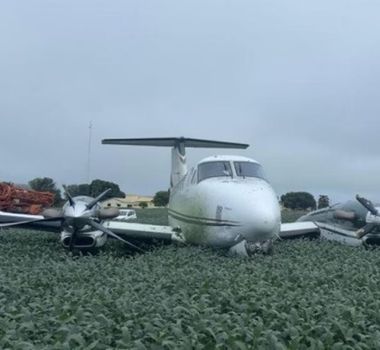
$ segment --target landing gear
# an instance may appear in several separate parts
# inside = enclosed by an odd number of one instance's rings
[[[271,240],[267,240],[262,242],[252,243],[244,240],[229,249],[229,254],[237,256],[235,255],[246,257],[250,257],[254,255],[255,254],[260,254],[269,255],[273,254],[273,241]]]
[[[246,242],[245,244],[248,255],[250,256],[254,254],[261,253],[265,255],[272,255],[274,250],[273,245],[273,241],[271,240],[266,240],[266,241],[255,243]]]

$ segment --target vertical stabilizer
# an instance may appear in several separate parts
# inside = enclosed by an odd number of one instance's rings
[[[175,186],[187,173],[186,148],[185,150],[185,147],[184,142],[178,141],[174,146],[172,149],[171,175],[170,184],[171,187]]]

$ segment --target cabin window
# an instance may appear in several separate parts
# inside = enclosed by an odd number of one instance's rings
[[[198,165],[198,182],[199,182],[208,178],[217,177],[232,177],[232,171],[230,163],[226,161],[216,161],[214,162],[210,162],[202,163]]]
[[[236,170],[236,175],[240,177],[255,177],[263,179],[266,179],[262,166],[260,164],[251,162],[234,162],[235,172]]]

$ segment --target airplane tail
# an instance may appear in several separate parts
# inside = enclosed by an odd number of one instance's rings
[[[245,149],[250,146],[247,144],[235,143],[218,141],[206,140],[181,137],[176,138],[138,138],[116,139],[103,139],[101,144],[126,145],[143,146],[166,147],[172,147],[171,187],[175,186],[187,173],[186,153],[185,151],[186,147],[195,148],[208,148],[241,149]]]

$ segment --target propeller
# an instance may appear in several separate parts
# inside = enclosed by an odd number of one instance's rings
[[[375,228],[380,226],[380,219],[379,212],[371,201],[365,198],[358,195],[356,195],[356,198],[361,205],[367,209],[369,213],[366,218],[366,225],[357,231],[356,234],[358,238],[361,238],[372,232]]]
[[[75,227],[70,238],[69,246],[69,250],[71,251],[73,250],[74,244],[76,240],[78,230]]]
[[[108,189],[87,203],[82,200],[73,198],[65,186],[63,187],[67,198],[70,205],[63,210],[55,209],[47,209],[42,213],[44,217],[43,219],[36,219],[10,223],[0,224],[0,228],[47,222],[60,221],[62,226],[65,225],[71,228],[72,233],[69,244],[70,251],[74,248],[75,242],[82,228],[87,225],[106,234],[121,241],[129,247],[137,251],[143,252],[142,249],[122,238],[94,220],[94,219],[101,220],[110,219],[119,216],[119,210],[115,208],[106,208],[100,209],[96,206],[112,189]]]
[[[377,216],[378,215],[378,211],[375,207],[373,203],[369,200],[363,197],[361,197],[358,195],[356,195],[356,198],[359,202],[361,204],[373,215]]]
[[[119,236],[102,225],[98,223],[93,220],[89,220],[89,224],[95,229],[99,230],[106,234],[123,242],[130,247],[138,251],[143,252],[145,251],[143,250],[137,246],[125,240]]]
[[[17,222],[5,223],[0,224],[0,228],[6,228],[15,226],[19,226],[37,223],[50,222],[62,221],[65,219],[62,217],[56,217],[52,218],[37,219],[21,221]]]
[[[361,238],[368,234],[372,232],[374,228],[378,226],[378,225],[373,223],[369,223],[364,226],[364,227],[360,229],[356,232],[356,236],[359,238]]]
[[[75,203],[74,199],[73,198],[69,192],[65,184],[64,186],[63,184],[64,192],[68,200],[71,207],[74,207]]]
[[[87,205],[87,209],[91,210],[94,206],[106,196],[111,190],[111,188],[110,188],[106,190],[99,195],[89,203]]]

